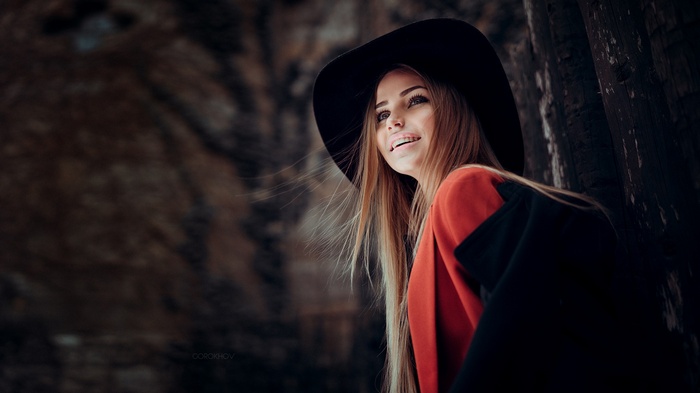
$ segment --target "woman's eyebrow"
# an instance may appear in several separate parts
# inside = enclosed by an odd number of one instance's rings
[[[408,88],[400,93],[400,97],[404,97],[405,96],[412,91],[418,89],[422,88],[425,89],[425,87],[420,85],[416,85]],[[389,102],[385,100],[379,103],[375,106],[375,110],[376,109],[387,104]]]

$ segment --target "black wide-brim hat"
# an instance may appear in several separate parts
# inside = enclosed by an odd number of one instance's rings
[[[524,159],[522,135],[517,110],[509,83],[499,58],[486,37],[473,26],[463,21],[452,19],[431,19],[409,24],[349,51],[334,59],[321,70],[315,82],[313,94],[313,109],[319,131],[326,147],[332,158],[349,179],[354,179],[358,150],[353,149],[360,137],[365,114],[380,77],[391,67],[397,64],[405,64],[421,72],[453,84],[464,94],[480,121],[486,137],[503,168],[520,175],[523,171]]]

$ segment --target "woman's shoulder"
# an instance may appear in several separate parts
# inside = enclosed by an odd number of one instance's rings
[[[480,166],[464,166],[454,170],[447,176],[438,189],[436,198],[448,198],[452,197],[456,194],[460,194],[467,192],[472,195],[487,194],[491,194],[496,191],[496,187],[504,181],[503,177],[499,175],[496,171]]]
[[[465,178],[483,178],[502,179],[497,170],[487,167],[480,165],[465,165],[458,168],[454,170],[447,176],[446,180],[449,179],[457,180]]]
[[[431,217],[433,227],[436,232],[440,228],[449,228],[449,232],[456,242],[465,238],[477,227],[501,207],[505,203],[496,187],[505,181],[498,173],[487,168],[476,166],[468,166],[458,168],[448,175],[438,189],[432,204]]]

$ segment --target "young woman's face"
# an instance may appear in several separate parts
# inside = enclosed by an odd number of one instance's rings
[[[423,81],[418,75],[407,70],[399,69],[390,72],[381,80],[377,88],[376,115],[377,127],[376,140],[379,151],[390,167],[397,172],[414,178],[421,184],[420,174],[421,168],[433,135],[434,126],[433,107],[431,99]]]

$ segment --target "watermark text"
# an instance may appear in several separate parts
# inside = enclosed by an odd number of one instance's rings
[[[197,360],[230,360],[234,358],[235,354],[233,353],[192,353],[192,359]]]

